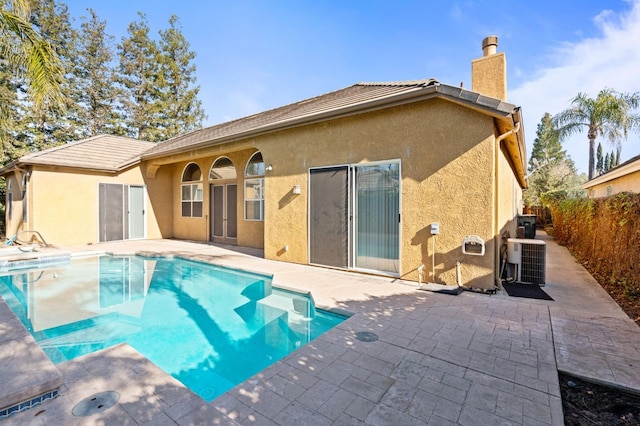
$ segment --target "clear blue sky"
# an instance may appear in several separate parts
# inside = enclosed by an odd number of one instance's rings
[[[523,107],[528,150],[533,145],[537,125],[544,112],[556,113],[568,107],[570,99],[580,91],[595,96],[604,86],[625,92],[640,92],[640,0],[522,1],[364,1],[329,0],[325,1],[282,0],[226,1],[160,0],[71,0],[66,2],[77,27],[88,6],[94,8],[101,20],[107,20],[107,30],[119,42],[139,11],[146,13],[153,34],[166,27],[170,16],[175,13],[180,19],[183,33],[196,53],[197,76],[202,101],[208,118],[204,125],[212,125],[339,89],[361,81],[389,81],[435,77],[445,84],[470,86],[470,61],[481,55],[481,40],[488,35],[499,35],[499,50],[507,54],[509,101]],[[581,172],[587,170],[587,136],[583,133],[566,141],[565,146]],[[622,161],[640,154],[640,137],[634,135],[623,145]],[[604,143],[605,152],[614,148]]]

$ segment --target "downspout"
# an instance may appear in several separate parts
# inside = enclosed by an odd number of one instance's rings
[[[499,209],[498,195],[499,177],[499,172],[498,168],[500,151],[500,145],[503,140],[519,131],[521,125],[519,120],[512,129],[498,136],[495,141],[494,162],[494,216],[493,220],[494,230],[493,235],[498,237],[499,233],[498,215]],[[497,239],[495,248],[498,259],[500,253],[500,240]],[[500,279],[499,274],[494,277],[495,282],[495,286],[499,287],[499,281]],[[495,266],[497,266],[499,272],[500,258]]]
[[[499,148],[499,143],[507,137],[518,132],[520,129],[520,122],[516,122],[514,128],[500,135],[496,139],[496,143]]]

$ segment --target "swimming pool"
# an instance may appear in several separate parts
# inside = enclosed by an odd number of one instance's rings
[[[137,256],[99,256],[75,259],[67,264],[48,266],[44,269],[13,271],[0,277],[0,294],[55,364],[120,343],[126,342],[208,402],[340,323],[344,317],[315,309],[311,299],[301,295],[273,288],[269,276],[239,271],[182,259],[148,258]]]

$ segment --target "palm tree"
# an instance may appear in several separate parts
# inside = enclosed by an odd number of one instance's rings
[[[41,105],[48,100],[58,103],[60,95],[60,86],[63,76],[61,64],[56,54],[50,44],[36,32],[29,22],[30,9],[28,0],[10,0],[8,4],[3,0],[0,12],[0,56],[13,66],[17,72],[25,75],[29,83],[29,94],[36,105]]]
[[[589,97],[584,93],[579,93],[571,102],[571,107],[554,116],[554,124],[558,130],[561,138],[563,138],[586,128],[589,142],[589,180],[593,179],[595,172],[595,164],[594,157],[596,136],[606,137],[610,142],[619,147],[621,139],[626,139],[628,132],[632,130],[640,130],[640,115],[633,113],[634,109],[640,105],[640,93],[627,94],[619,93],[611,89],[605,88],[599,92],[595,99]]]

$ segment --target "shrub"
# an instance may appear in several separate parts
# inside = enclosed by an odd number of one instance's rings
[[[568,247],[574,254],[600,282],[605,287],[636,301],[640,295],[640,194],[620,193],[605,198],[595,199],[558,199],[550,202],[554,226],[554,237],[559,243]]]

